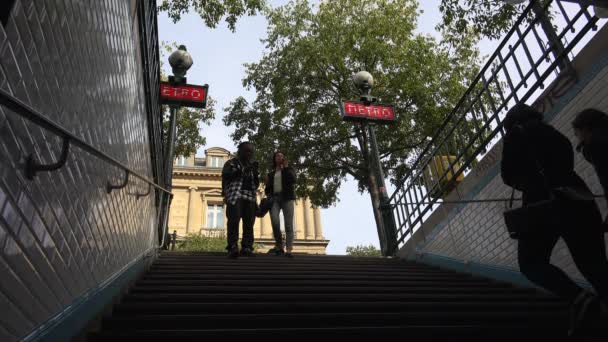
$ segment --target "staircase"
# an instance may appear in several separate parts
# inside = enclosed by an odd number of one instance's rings
[[[114,308],[112,315],[103,320],[101,332],[89,334],[89,341],[108,341],[118,338],[130,338],[137,340],[179,341],[221,337],[302,338],[347,338],[396,336],[434,341],[513,341],[519,338],[560,341],[567,331],[567,306],[554,298],[530,289],[525,289],[398,259],[360,258],[337,256],[297,256],[293,259],[264,255],[233,260],[221,255],[169,252],[159,257],[147,273]]]

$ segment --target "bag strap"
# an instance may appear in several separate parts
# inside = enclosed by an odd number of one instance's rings
[[[514,200],[515,189],[513,187],[512,190],[509,203],[509,209],[512,209]]]

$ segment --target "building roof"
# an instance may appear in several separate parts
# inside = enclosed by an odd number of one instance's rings
[[[205,154],[212,153],[218,153],[223,155],[227,155],[227,156],[231,155],[231,152],[228,150],[224,148],[220,147],[211,147],[205,150]]]
[[[173,173],[174,175],[195,176],[202,176],[221,177],[221,168],[208,167],[204,166],[174,166]]]

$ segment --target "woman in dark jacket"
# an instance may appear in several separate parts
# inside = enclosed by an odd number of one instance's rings
[[[278,255],[284,254],[289,257],[293,257],[292,252],[294,236],[294,204],[296,199],[294,186],[296,179],[295,169],[288,166],[287,160],[282,152],[277,151],[273,154],[272,163],[272,167],[266,179],[265,194],[273,198],[273,204],[270,212],[275,245],[273,252]],[[282,235],[280,227],[280,212],[282,209],[284,219],[286,236],[285,241],[286,253],[284,249]]]
[[[597,174],[605,196],[608,202],[608,114],[592,108],[584,110],[577,115],[572,124],[576,135],[578,139],[577,151],[581,152],[586,160],[592,164]],[[604,221],[604,231],[608,230],[608,216]]]
[[[595,298],[591,293],[584,290],[568,277],[564,271],[549,262],[554,247],[560,237],[564,239],[578,269],[594,288],[602,300],[606,300],[608,293],[608,262],[601,224],[601,216],[597,206],[593,200],[579,200],[591,193],[584,182],[574,171],[574,155],[571,143],[565,136],[551,126],[542,121],[543,117],[541,113],[526,105],[517,105],[509,111],[503,123],[506,133],[503,142],[501,172],[504,183],[523,192],[523,206],[557,197],[556,212],[560,217],[546,217],[547,224],[521,236],[518,241],[518,260],[521,272],[534,283],[559,296],[572,302],[571,333],[582,322],[590,305],[595,302]],[[573,189],[576,193],[585,195],[576,200],[572,197],[560,195],[556,188]]]

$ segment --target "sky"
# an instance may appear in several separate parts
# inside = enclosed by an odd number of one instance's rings
[[[222,119],[224,115],[223,109],[239,96],[243,96],[249,100],[255,99],[255,93],[244,89],[242,82],[245,72],[244,63],[258,62],[263,53],[263,46],[259,41],[266,36],[266,20],[261,16],[239,18],[235,34],[228,30],[224,22],[214,29],[207,28],[196,12],[184,15],[178,23],[173,23],[165,13],[160,13],[158,20],[160,41],[176,42],[185,45],[193,58],[194,63],[187,76],[189,84],[209,84],[209,96],[217,100],[216,117],[210,126],[203,126],[201,131],[207,140],[207,144],[198,150],[197,156],[203,156],[205,149],[216,146],[223,147],[233,151],[237,150],[230,136],[233,128],[224,126]],[[346,246],[365,245],[372,245],[379,247],[377,231],[375,226],[369,194],[359,194],[356,184],[352,179],[343,184],[339,192],[340,200],[335,206],[322,210],[321,216],[325,239],[330,240],[327,250],[327,254],[345,254]],[[440,14],[438,8],[440,0],[422,0],[420,4],[421,14],[418,21],[418,32],[440,37],[434,28],[440,19]],[[483,40],[480,45],[481,54],[491,54],[495,44]],[[287,0],[270,0],[270,4],[275,6],[287,3]],[[164,67],[168,68],[168,63],[164,62]]]

